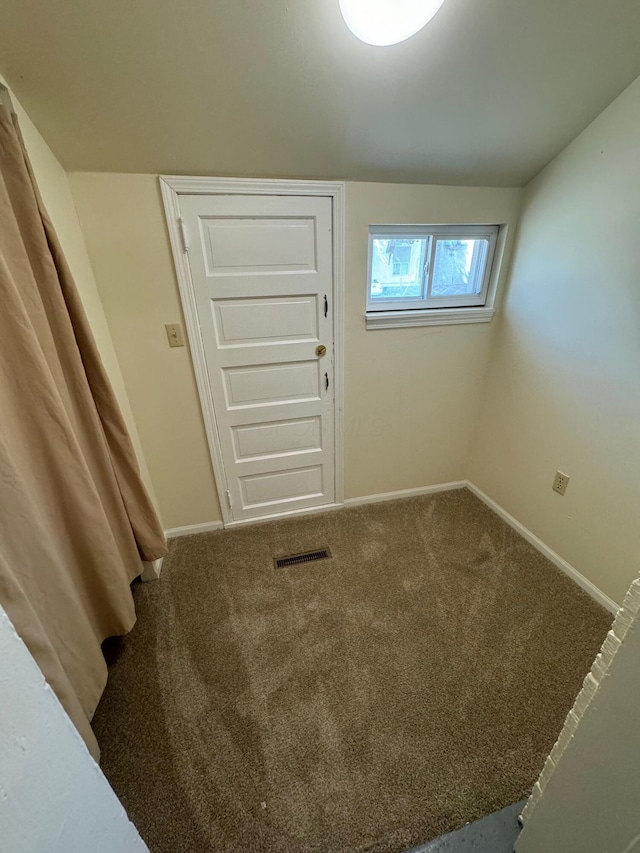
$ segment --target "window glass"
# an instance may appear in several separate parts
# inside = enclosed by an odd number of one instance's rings
[[[375,238],[372,242],[370,297],[374,299],[414,299],[423,297],[425,287],[424,276],[425,255],[429,238]]]
[[[434,297],[445,297],[476,294],[480,293],[482,286],[482,272],[487,250],[488,242],[483,239],[438,239],[436,243],[434,266],[430,295]]]

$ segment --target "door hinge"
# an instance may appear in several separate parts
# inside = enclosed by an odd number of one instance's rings
[[[226,490],[227,502],[230,509],[231,509],[232,506],[231,501],[231,495],[229,490]]]
[[[183,252],[188,253],[189,249],[186,230],[184,221],[181,217],[177,220],[181,237]]]

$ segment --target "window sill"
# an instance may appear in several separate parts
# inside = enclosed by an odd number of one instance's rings
[[[403,328],[417,326],[444,325],[476,323],[487,323],[491,321],[495,313],[495,309],[487,307],[472,307],[470,308],[435,309],[404,311],[370,312],[366,314],[366,329]]]

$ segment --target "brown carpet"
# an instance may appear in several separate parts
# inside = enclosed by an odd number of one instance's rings
[[[521,799],[533,785],[612,618],[466,490],[361,507],[173,540],[160,582],[135,586],[139,621],[132,633],[114,645],[109,684],[94,721],[105,772],[152,852],[299,853],[396,853]],[[273,569],[273,556],[329,546],[333,559],[287,569]]]

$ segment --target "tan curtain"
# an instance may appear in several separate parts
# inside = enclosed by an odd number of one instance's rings
[[[89,723],[105,685],[107,672],[100,644],[104,638],[129,631],[136,620],[129,583],[142,571],[141,560],[155,560],[166,553],[165,537],[140,479],[132,444],[99,356],[80,301],[50,221],[42,205],[14,116],[0,107],[0,601],[94,756],[99,751]]]

